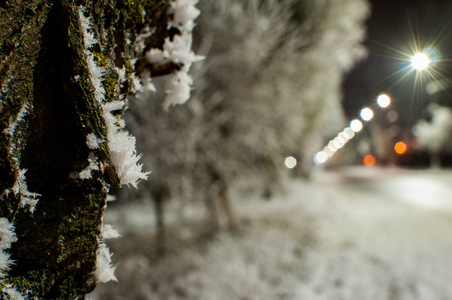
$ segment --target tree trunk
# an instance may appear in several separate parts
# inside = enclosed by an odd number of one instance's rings
[[[1,270],[4,275],[0,283],[3,298],[19,299],[18,294],[26,298],[49,299],[80,299],[94,288],[97,252],[101,239],[102,220],[109,186],[121,184],[112,162],[102,104],[96,98],[95,89],[89,68],[80,18],[80,10],[83,5],[85,16],[90,18],[96,43],[89,49],[97,65],[105,68],[102,85],[105,90],[104,102],[123,100],[132,87],[133,67],[131,60],[142,56],[132,46],[140,30],[150,23],[155,32],[147,41],[149,48],[161,48],[168,33],[167,18],[168,0],[143,0],[139,1],[113,0],[84,1],[67,0],[0,1],[0,196],[0,221],[14,226],[13,230],[17,239],[6,239],[5,228],[1,228],[1,243],[13,242],[11,246],[0,245],[3,254],[8,255],[14,263],[9,265],[0,259]],[[118,80],[118,70],[126,68],[126,82]],[[91,133],[98,138],[95,147],[86,140]],[[90,154],[97,159],[95,167],[91,167]],[[87,169],[91,176],[80,176]]]
[[[158,255],[164,255],[166,252],[166,242],[165,209],[165,203],[169,198],[169,190],[165,185],[161,185],[157,184],[151,188],[152,199],[154,204],[154,209],[156,221],[156,225],[155,248]],[[159,182],[158,178],[156,181]]]

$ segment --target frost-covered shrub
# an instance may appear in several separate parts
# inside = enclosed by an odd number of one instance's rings
[[[129,125],[141,143],[138,147],[142,153],[150,153],[144,161],[153,169],[158,180],[149,182],[149,190],[165,185],[173,199],[204,199],[218,187],[219,181],[228,186],[242,185],[247,188],[276,189],[284,179],[285,174],[284,157],[294,155],[303,160],[302,164],[308,165],[323,136],[335,131],[344,122],[340,105],[341,95],[340,88],[342,76],[365,52],[361,42],[364,37],[363,22],[369,11],[367,3],[362,0],[332,1],[313,1],[309,0],[289,1],[263,1],[219,0],[202,2],[198,5],[203,11],[194,30],[199,42],[195,46],[200,54],[206,56],[206,60],[197,64],[193,71],[198,86],[193,91],[193,98],[188,105],[171,109],[168,116],[160,114],[158,106],[141,101],[132,103]],[[163,55],[159,52],[152,55]]]
[[[452,112],[450,108],[441,106],[436,104],[430,104],[427,109],[431,115],[431,121],[429,122],[423,119],[417,122],[413,127],[413,133],[419,140],[421,148],[426,150],[433,155],[433,164],[439,164],[438,158],[439,152],[448,152],[452,151],[452,144],[450,140],[450,137],[452,133]]]

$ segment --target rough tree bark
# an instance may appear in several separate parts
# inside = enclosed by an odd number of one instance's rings
[[[118,177],[111,161],[107,138],[107,130],[101,106],[95,98],[95,92],[89,74],[79,13],[82,6],[86,17],[91,17],[93,31],[98,42],[93,47],[96,63],[106,69],[103,81],[106,102],[123,99],[133,86],[131,78],[134,71],[133,58],[139,58],[144,53],[136,53],[132,46],[141,30],[148,25],[156,31],[147,40],[147,48],[162,48],[164,38],[172,34],[167,25],[169,0],[99,0],[95,1],[73,0],[1,0],[0,8],[0,218],[4,218],[14,225],[17,241],[8,249],[1,249],[10,255],[13,262],[5,271],[0,286],[4,298],[14,298],[6,289],[14,289],[26,298],[51,299],[80,299],[95,287],[96,252],[99,246],[99,238],[109,185],[119,185]],[[72,175],[85,169],[89,163],[88,156],[93,150],[98,158],[100,166],[99,170],[93,170],[91,178],[83,179]],[[99,146],[94,150],[87,145],[87,135],[93,133],[100,138]],[[119,83],[117,70],[125,67],[128,80]],[[22,204],[25,199],[38,201],[33,212],[29,210],[30,206]],[[19,175],[27,170],[21,182]]]

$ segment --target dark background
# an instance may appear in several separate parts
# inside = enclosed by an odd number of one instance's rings
[[[401,53],[410,54],[410,45],[416,44],[421,47],[434,45],[441,54],[439,63],[433,68],[437,78],[451,78],[451,66],[452,42],[451,38],[452,26],[452,0],[431,0],[427,1],[413,0],[399,1],[376,0],[371,1],[372,11],[371,15],[367,22],[367,38],[366,43],[369,53],[368,58],[359,63],[348,75],[343,83],[344,97],[344,107],[346,115],[349,119],[357,117],[362,107],[374,104],[377,96],[381,93],[386,93],[390,95],[393,101],[391,107],[397,110],[400,116],[397,122],[401,130],[401,135],[408,134],[412,125],[421,117],[426,117],[425,106],[432,101],[448,106],[452,106],[450,94],[448,90],[429,96],[425,91],[425,85],[430,79],[423,74],[416,79],[416,72],[408,72],[410,63]],[[401,72],[405,67],[406,71]]]

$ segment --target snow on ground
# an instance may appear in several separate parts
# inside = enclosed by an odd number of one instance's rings
[[[343,300],[392,299],[452,299],[452,287],[449,283],[452,271],[452,188],[448,184],[452,179],[452,171],[408,171],[393,169],[375,169],[348,169],[341,172],[318,172],[310,182],[298,180],[290,182],[287,194],[271,201],[252,199],[235,203],[237,212],[241,219],[241,231],[235,234],[223,233],[215,237],[198,234],[206,227],[198,221],[177,226],[176,218],[170,219],[171,231],[181,243],[163,259],[157,260],[151,255],[153,224],[148,222],[151,206],[114,207],[107,209],[107,222],[115,224],[124,236],[110,246],[115,253],[112,260],[119,261],[116,275],[120,282],[100,285],[89,299],[194,299],[199,300],[262,299]],[[199,219],[200,213],[190,212],[190,216]],[[429,205],[428,196],[434,205]]]
[[[445,178],[452,180],[451,173],[439,174],[420,172],[402,172],[388,173],[382,178],[375,177],[359,182],[363,177],[355,176],[337,181],[334,194],[340,202],[340,209],[328,223],[324,223],[319,232],[319,244],[316,250],[309,253],[306,259],[311,276],[305,281],[301,282],[296,299],[452,299],[452,287],[449,283],[452,267],[452,214],[447,211],[450,207],[443,209],[436,205],[419,205],[419,199],[425,199],[425,195],[430,193],[432,202],[437,203],[448,200],[452,206],[452,187],[444,188]],[[323,179],[321,184],[328,184],[332,181]],[[411,195],[412,202],[407,202],[407,195]],[[423,190],[422,194],[413,194],[419,190]],[[443,195],[437,192],[443,188]],[[348,199],[340,197],[348,194]]]

